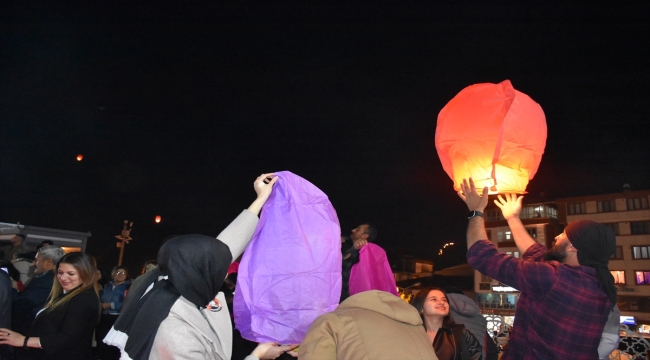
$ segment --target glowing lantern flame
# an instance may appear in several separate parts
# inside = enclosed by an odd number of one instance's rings
[[[160,217],[159,215],[155,217],[155,221],[156,223],[160,223],[161,221],[161,215]]]
[[[458,192],[464,178],[472,177],[479,191],[486,185],[490,188],[489,194],[502,193],[525,193],[526,186],[536,173],[544,151],[547,132],[545,116],[541,107],[527,95],[514,89],[508,79],[498,84],[486,83],[471,85],[460,92],[439,112],[435,138],[436,148],[444,169],[454,182],[454,189]]]
[[[80,155],[77,155],[76,159],[78,160],[76,161],[81,161],[83,159],[83,155],[82,154],[78,154]]]

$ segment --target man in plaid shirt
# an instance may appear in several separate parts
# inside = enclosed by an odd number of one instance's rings
[[[482,273],[517,289],[521,292],[517,307],[513,328],[507,348],[502,359],[598,359],[598,345],[609,314],[616,302],[616,290],[607,266],[609,258],[615,250],[615,236],[608,228],[601,224],[585,220],[575,221],[568,225],[564,233],[558,236],[552,249],[548,250],[529,236],[518,216],[521,209],[522,198],[514,195],[499,196],[499,200],[494,202],[501,208],[504,217],[507,221],[519,250],[523,254],[521,259],[512,257],[498,251],[494,244],[487,240],[482,214],[487,204],[487,195],[480,196],[470,178],[469,183],[465,180],[459,195],[471,209],[467,235],[468,247],[467,259],[470,265]],[[489,192],[486,186],[482,194]]]

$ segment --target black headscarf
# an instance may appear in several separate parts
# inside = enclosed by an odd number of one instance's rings
[[[132,359],[148,359],[159,326],[167,317],[171,308],[181,295],[198,308],[203,308],[215,297],[224,281],[229,266],[232,261],[232,255],[227,245],[215,238],[202,235],[182,235],[169,240],[160,248],[157,259],[158,268],[145,274],[144,284],[128,295],[134,300],[125,303],[120,316],[114,325],[115,329],[128,335],[125,350]],[[158,281],[151,290],[143,296],[148,285],[156,281],[160,275],[169,276],[167,280]]]
[[[616,239],[612,230],[603,224],[588,220],[579,220],[571,222],[565,229],[565,232],[572,245],[579,251],[577,253],[579,265],[593,267],[596,271],[599,279],[603,286],[605,291],[613,306],[616,305],[617,293],[613,277],[610,272],[608,266],[609,259],[616,252]]]

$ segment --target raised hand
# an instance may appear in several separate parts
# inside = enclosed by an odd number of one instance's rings
[[[270,195],[272,191],[274,185],[277,181],[278,177],[273,175],[275,173],[267,173],[261,175],[255,179],[254,184],[254,189],[257,194],[257,199],[247,208],[256,215],[259,215],[260,211]]]
[[[263,198],[265,200],[268,198],[272,191],[273,185],[277,181],[278,177],[273,175],[275,173],[267,173],[259,176],[254,182],[254,188],[259,198]]]
[[[507,220],[514,217],[519,217],[522,205],[523,196],[518,196],[515,194],[504,194],[502,197],[501,193],[494,202],[501,210],[504,218]]]
[[[467,204],[469,210],[475,210],[483,212],[487,205],[488,197],[488,186],[484,187],[483,191],[482,196],[478,194],[477,190],[472,178],[469,178],[469,182],[467,179],[463,179],[463,183],[461,185],[461,191],[458,192],[458,196]]]

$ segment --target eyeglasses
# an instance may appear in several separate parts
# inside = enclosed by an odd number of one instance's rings
[[[126,275],[126,272],[122,271],[118,271],[114,274],[119,275]]]

